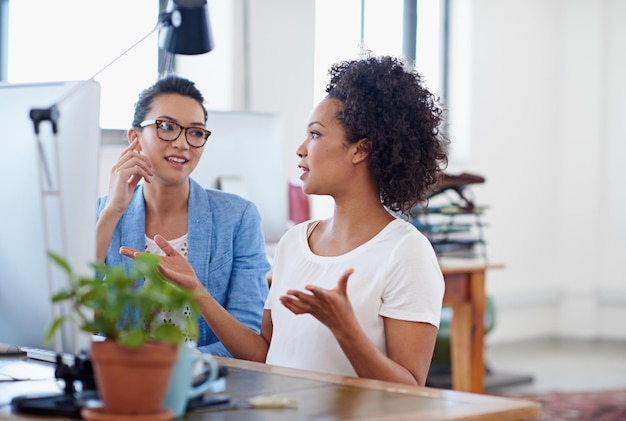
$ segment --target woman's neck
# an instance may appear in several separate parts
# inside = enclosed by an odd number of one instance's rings
[[[309,239],[309,246],[314,253],[328,256],[344,254],[365,243],[370,240],[389,224],[395,217],[389,213],[379,200],[378,193],[361,191],[339,197],[334,197],[335,201],[333,217],[320,222],[313,232]]]
[[[189,183],[182,185],[167,187],[148,184],[144,185],[144,197],[146,213],[146,234],[152,239],[156,233],[162,235],[167,239],[172,239],[177,238],[185,234],[187,230],[188,203],[190,190]]]

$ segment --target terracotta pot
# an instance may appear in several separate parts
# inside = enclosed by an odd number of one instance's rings
[[[121,346],[114,341],[107,340],[102,342],[95,342],[91,344],[90,359],[93,367],[97,389],[104,406],[104,411],[113,414],[155,414],[163,411],[163,404],[173,366],[177,357],[177,347],[173,345],[157,343],[148,343],[137,349],[129,349]]]

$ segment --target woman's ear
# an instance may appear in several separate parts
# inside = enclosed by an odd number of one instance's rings
[[[128,129],[127,134],[127,139],[129,144],[130,144],[134,141],[139,139],[140,134],[136,128],[132,127]],[[141,145],[139,141],[138,144],[136,148],[135,147],[136,152],[141,150]]]
[[[352,160],[353,164],[357,164],[366,160],[369,155],[371,148],[371,143],[368,138],[364,138],[359,140],[356,144],[356,148]]]

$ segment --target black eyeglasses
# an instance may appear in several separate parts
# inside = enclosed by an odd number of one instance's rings
[[[174,141],[178,139],[183,130],[185,131],[185,140],[191,147],[198,148],[204,146],[208,138],[212,132],[200,127],[185,127],[171,121],[160,119],[144,120],[138,126],[142,128],[151,125],[156,125],[157,136],[162,140],[167,141]]]

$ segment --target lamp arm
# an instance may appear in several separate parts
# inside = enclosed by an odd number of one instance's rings
[[[90,77],[86,82],[92,80],[109,67],[132,50],[155,32],[161,29],[164,24],[160,19],[153,29],[148,33],[142,37],[125,50]],[[83,83],[76,85],[75,89],[69,91],[54,104],[59,104],[72,95],[81,88],[82,84]]]
[[[93,75],[91,76],[90,80],[94,79],[98,75],[120,59],[151,35],[158,30],[160,30],[163,25],[163,23],[159,20],[155,26],[152,30],[137,41],[111,61]]]

